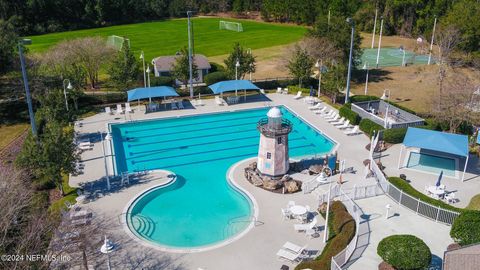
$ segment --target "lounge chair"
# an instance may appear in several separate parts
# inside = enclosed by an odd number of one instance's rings
[[[128,102],[126,103],[125,104],[125,112],[132,113],[133,111],[131,108],[130,103]]]
[[[177,110],[178,109],[177,104],[175,101],[172,101],[171,104],[171,109],[173,110]]]
[[[179,110],[180,109],[185,109],[184,105],[183,104],[183,100],[177,102]]]
[[[288,94],[289,91],[288,88],[284,88],[283,90],[283,94]]]
[[[331,118],[327,119],[327,122],[332,123],[337,122],[340,118],[341,117],[337,114],[335,114],[335,116]]]
[[[304,249],[305,251],[306,246],[304,247],[299,246],[293,243],[287,241],[282,247],[282,249],[290,251],[294,253],[301,253]]]
[[[341,117],[339,120],[333,122],[329,122],[333,125],[342,125],[345,121],[345,117]]]
[[[305,249],[306,248],[302,248],[301,252],[296,253],[285,249],[280,249],[277,253],[276,255],[280,257],[279,258],[288,260],[289,261],[294,262],[298,261],[303,257],[303,253]]]
[[[264,89],[260,89],[260,93],[265,95],[266,93]]]
[[[323,114],[322,116],[325,118],[331,117],[335,112],[333,109],[330,109],[330,111]]]
[[[302,92],[300,91],[298,91],[296,96],[294,96],[294,99],[301,99],[302,97]]]
[[[361,133],[361,131],[359,131],[359,127],[360,126],[356,125],[350,130],[344,131],[345,134],[350,136],[351,135],[355,135]]]
[[[346,129],[350,127],[350,120],[347,119],[342,125],[338,126],[337,127],[337,128],[342,129]]]
[[[315,228],[315,227],[317,223],[317,218],[315,217],[310,223],[304,224],[294,224],[294,229],[299,232],[302,231],[304,231]]]
[[[317,103],[317,104],[313,106],[311,106],[307,107],[311,110],[318,110],[322,108],[322,104],[321,103]]]
[[[315,113],[316,114],[322,114],[326,113],[327,107],[325,106],[320,110],[316,110]]]
[[[116,107],[116,114],[123,114],[124,112],[124,111],[121,104],[117,104]]]
[[[276,93],[281,94],[283,94],[282,88],[280,87],[278,87]]]
[[[105,107],[105,112],[108,114],[113,115],[113,113],[110,107]]]
[[[220,106],[223,106],[224,104],[223,100],[218,96],[215,96],[215,103]]]

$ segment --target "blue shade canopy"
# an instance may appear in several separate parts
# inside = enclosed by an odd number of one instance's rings
[[[441,152],[448,153],[460,156],[464,156],[468,157],[468,138],[466,135],[462,135],[449,133],[430,130],[409,127],[406,134],[404,139],[403,144],[408,147],[414,147],[426,149]]]
[[[179,96],[177,92],[176,92],[174,88],[166,86],[157,86],[159,87],[140,88],[136,88],[132,90],[127,91],[128,95],[128,101],[143,99],[147,98],[160,97],[175,96]]]
[[[259,90],[259,88],[251,82],[248,80],[230,80],[228,81],[224,81],[218,82],[209,86],[208,86],[215,94],[219,94],[225,92],[239,90]]]

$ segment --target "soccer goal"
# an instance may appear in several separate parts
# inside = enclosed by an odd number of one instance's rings
[[[119,51],[121,50],[125,42],[130,46],[130,40],[119,36],[113,35],[107,37],[107,44],[108,45],[114,48]]]
[[[222,30],[229,30],[239,32],[243,32],[243,27],[241,23],[236,22],[220,21],[219,24],[219,29]]]

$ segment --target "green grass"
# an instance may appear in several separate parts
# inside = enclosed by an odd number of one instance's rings
[[[106,37],[112,35],[122,36],[130,39],[132,49],[137,52],[143,50],[148,60],[158,56],[175,54],[181,47],[187,45],[187,19],[174,19],[170,20],[99,28],[31,36],[32,42],[28,47],[32,52],[42,52],[61,41],[64,40],[90,36],[99,36]],[[306,31],[306,27],[287,25],[272,24],[245,20],[228,20],[242,22],[244,32],[237,32],[225,30],[219,30],[219,22],[221,18],[193,18],[195,52],[209,56],[221,55],[229,53],[234,43],[238,42],[246,48],[257,49],[292,43],[301,39]]]
[[[471,198],[471,199],[466,209],[473,210],[480,210],[480,194],[478,194]]]
[[[5,147],[11,142],[23,133],[29,126],[28,124],[13,124],[11,125],[0,125],[0,150],[1,150]]]
[[[69,201],[72,205],[76,203],[77,193],[77,188],[70,187],[68,181],[68,175],[64,174],[62,176],[63,187],[65,195],[65,196],[58,200],[52,203],[49,208],[49,212],[52,213],[60,213],[60,209],[62,209],[62,208],[66,210],[65,201]]]

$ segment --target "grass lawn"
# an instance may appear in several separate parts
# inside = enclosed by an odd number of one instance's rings
[[[65,196],[55,201],[50,205],[49,210],[52,213],[59,213],[62,208],[66,210],[65,201],[69,201],[72,205],[76,203],[76,198],[78,197],[77,192],[77,188],[70,187],[68,181],[68,175],[64,174],[62,176],[63,187],[65,195]]]
[[[12,125],[0,125],[0,151],[12,141],[24,132],[29,126],[28,124],[14,124]]]
[[[480,210],[480,194],[478,194],[471,198],[471,199],[466,209],[473,210]]]
[[[59,42],[63,40],[89,36],[99,36],[106,37],[112,35],[129,37],[133,51],[144,50],[147,60],[158,56],[175,54],[181,47],[188,45],[187,34],[187,19],[174,19],[170,20],[124,25],[49,34],[29,37],[33,43],[27,47],[33,52],[42,52]],[[222,18],[193,18],[195,52],[209,56],[221,55],[230,52],[232,46],[236,41],[246,48],[257,49],[292,43],[302,38],[306,31],[306,27],[288,25],[272,24],[247,20],[227,20],[242,22],[244,32],[237,32],[225,30],[219,30],[219,22]]]

